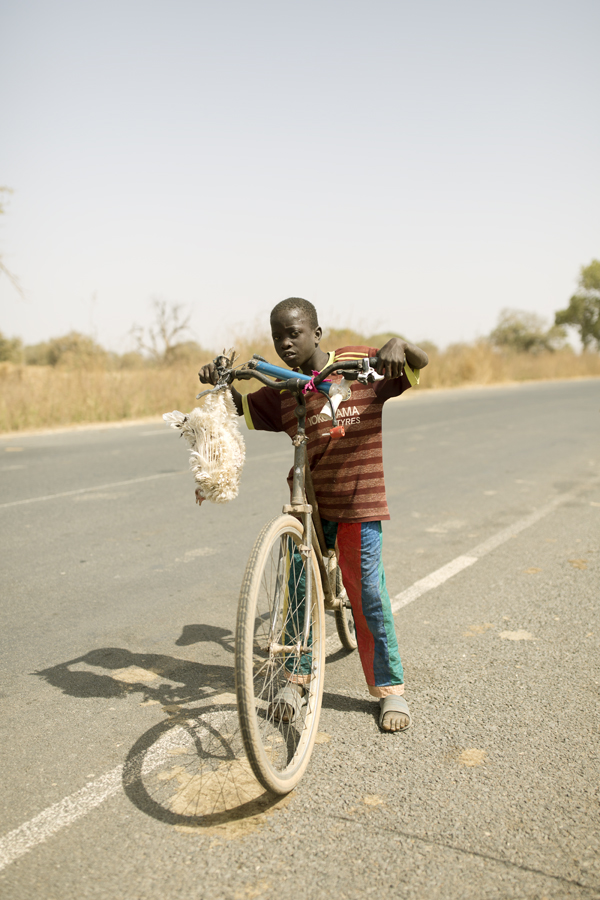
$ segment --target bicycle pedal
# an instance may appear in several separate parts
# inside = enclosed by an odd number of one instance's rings
[[[329,430],[330,436],[333,438],[339,438],[345,436],[345,429],[343,425],[338,426],[334,427]]]

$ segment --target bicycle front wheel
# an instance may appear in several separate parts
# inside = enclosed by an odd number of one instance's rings
[[[303,525],[291,515],[277,517],[264,527],[255,544],[246,568],[238,608],[235,659],[236,689],[242,739],[253,772],[265,789],[277,794],[286,794],[296,786],[307,766],[316,736],[322,699],[325,656],[324,611],[321,581],[314,549],[307,557],[302,555]],[[312,578],[311,609],[307,610],[304,598],[306,579]],[[306,614],[310,616],[309,644],[303,647]]]

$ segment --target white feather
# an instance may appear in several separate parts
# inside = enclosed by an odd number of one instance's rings
[[[206,395],[201,406],[186,415],[176,410],[163,415],[163,419],[173,428],[179,430],[190,448],[190,467],[196,479],[196,495],[215,503],[227,502],[237,497],[245,455],[245,444],[238,427],[238,417],[229,389]]]

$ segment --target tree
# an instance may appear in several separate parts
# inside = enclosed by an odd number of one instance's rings
[[[24,292],[17,278],[6,266],[1,255],[0,256],[0,273],[3,273],[10,281],[21,297],[24,298]],[[6,203],[3,199],[3,195],[9,194],[13,193],[12,189],[5,186],[0,186],[0,216],[6,213]]]
[[[546,330],[546,320],[534,313],[521,310],[505,308],[500,312],[497,326],[489,335],[490,341],[496,346],[518,352],[537,353],[543,351],[554,351],[564,345],[566,338],[566,329],[557,323]]]
[[[0,334],[0,362],[4,362],[21,363],[23,360],[23,345],[21,339],[17,337],[11,338],[6,337],[1,331]]]
[[[35,345],[25,346],[25,357],[27,364],[57,366],[68,368],[103,368],[109,359],[106,351],[90,337],[73,331],[66,335]]]
[[[170,363],[177,360],[177,347],[181,345],[180,337],[190,330],[191,314],[184,315],[184,307],[180,304],[172,303],[162,300],[154,299],[152,303],[155,315],[155,324],[146,330],[140,326],[134,326],[131,332],[135,340],[139,352],[148,354],[157,363]]]
[[[569,305],[566,309],[556,312],[554,322],[558,325],[570,325],[578,328],[584,349],[587,350],[594,340],[597,347],[600,351],[600,260],[594,258],[589,265],[581,268],[577,289],[574,295],[570,298]]]

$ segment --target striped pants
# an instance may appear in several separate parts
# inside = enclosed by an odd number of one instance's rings
[[[380,521],[361,523],[338,523],[322,520],[327,547],[333,550],[337,539],[339,563],[345,587],[352,607],[359,654],[370,694],[378,698],[404,692],[404,677],[395,631],[390,599],[387,589],[382,561],[382,529]],[[311,658],[307,655],[301,661],[300,671],[290,671],[289,678],[302,683],[311,671]],[[295,574],[301,564],[300,554],[293,554],[299,558],[294,559],[290,568],[290,589],[294,583],[294,593],[299,594],[302,589]]]

